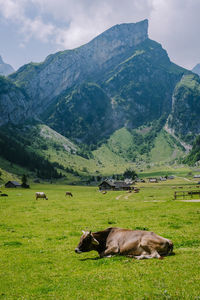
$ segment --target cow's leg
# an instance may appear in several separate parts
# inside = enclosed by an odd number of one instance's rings
[[[142,259],[157,258],[161,258],[160,254],[159,254],[155,248],[155,245],[154,245],[149,241],[145,239],[143,239],[140,244],[140,247],[145,250],[143,251],[147,253],[140,254],[142,255],[135,257],[138,259]]]
[[[102,252],[100,255],[101,258],[106,257],[113,257],[111,256],[115,255],[119,253],[119,248],[116,246],[112,246],[114,247],[111,247]]]
[[[149,254],[143,254],[139,256],[134,256],[135,258],[140,260],[141,259],[146,259],[155,258],[159,258],[160,260],[161,256],[157,253],[159,252],[155,251],[153,253]]]

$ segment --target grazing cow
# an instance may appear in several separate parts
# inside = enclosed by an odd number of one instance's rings
[[[47,200],[48,200],[48,199],[45,194],[44,192],[36,192],[35,196],[36,194],[36,200],[39,198],[43,198]]]
[[[73,196],[71,192],[66,192],[66,196],[68,196],[73,197]]]
[[[8,196],[8,194],[3,193],[1,194],[0,195],[1,196]]]
[[[151,258],[161,258],[172,253],[173,249],[173,244],[170,240],[157,235],[152,232],[140,230],[133,230],[118,228],[111,227],[99,232],[84,232],[80,239],[80,241],[75,251],[77,253],[88,252],[94,250],[98,252],[100,257],[109,257],[116,254],[130,257],[134,257],[138,259]]]

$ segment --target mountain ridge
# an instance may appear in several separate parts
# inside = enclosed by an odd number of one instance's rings
[[[20,87],[25,89],[30,98],[38,100],[32,107],[36,114],[40,114],[45,108],[42,103],[50,104],[56,96],[60,94],[65,90],[72,87],[73,85],[90,78],[92,74],[100,72],[107,66],[105,65],[111,57],[119,55],[124,52],[124,49],[130,48],[147,38],[148,21],[146,20],[138,23],[117,25],[116,25],[101,34],[88,43],[78,48],[71,50],[67,50],[48,56],[43,63],[34,63],[28,64],[22,67],[16,72],[10,76],[10,79]],[[133,28],[132,31],[126,28]],[[115,33],[112,39],[109,38]],[[127,35],[123,35],[125,31]],[[130,35],[130,34],[132,34],[132,40]],[[119,28],[124,28],[120,30]],[[38,107],[39,104],[41,108]]]
[[[135,160],[138,152],[138,160],[144,159],[145,163],[151,161],[149,154],[156,143],[156,150],[152,153],[155,160],[158,147],[166,137],[170,145],[176,150],[176,143],[183,142],[191,145],[195,137],[199,134],[198,125],[200,83],[197,75],[171,62],[166,51],[162,47],[162,45],[148,38],[148,20],[137,23],[116,25],[101,34],[88,43],[76,49],[63,51],[50,55],[41,63],[31,63],[21,67],[18,71],[6,78],[0,78],[0,107],[4,107],[3,113],[0,117],[0,126],[11,123],[19,125],[23,128],[25,123],[31,125],[32,120],[49,127],[66,138],[78,149],[75,154],[77,161],[84,161],[80,157],[84,157],[93,166],[92,170],[100,164],[103,170],[106,166],[104,154],[102,163],[100,158],[96,158],[99,163],[92,161],[93,155],[101,156],[104,151],[111,157],[112,150],[117,162],[121,154],[128,156],[121,159],[127,163]],[[109,142],[118,130],[117,141],[124,131],[128,152],[122,146],[116,154]],[[44,144],[45,137],[40,136],[36,140],[41,148],[35,148],[39,154],[47,159],[45,149],[49,147],[59,153],[60,146],[53,147],[51,143]],[[143,126],[152,130],[144,137],[139,129],[139,135],[134,131]],[[177,139],[169,138],[162,130],[167,123],[168,132],[172,132]],[[128,136],[133,144],[141,142],[141,147],[128,144]],[[55,162],[59,170],[58,154],[54,154]],[[161,158],[165,155],[171,155],[172,151],[163,151]],[[24,141],[31,144],[31,130],[30,141],[27,134]],[[74,161],[74,157],[70,156],[70,160]],[[54,163],[50,154],[49,159]],[[186,107],[187,114],[183,114]],[[40,137],[43,141],[40,146]],[[73,163],[69,168],[73,169]],[[120,130],[125,127],[126,131]],[[14,131],[9,133],[15,135]],[[157,137],[161,131],[159,139]]]

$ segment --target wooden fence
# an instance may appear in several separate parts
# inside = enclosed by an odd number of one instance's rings
[[[175,191],[174,194],[174,200],[175,200],[179,197],[183,197],[183,200],[186,196],[187,197],[193,198],[193,195],[199,195],[200,198],[200,190],[196,191],[198,190],[191,190],[193,191],[189,190],[191,191]]]

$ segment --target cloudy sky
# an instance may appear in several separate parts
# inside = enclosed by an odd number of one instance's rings
[[[115,24],[137,22],[147,18],[149,19],[149,37],[158,42],[166,49],[172,61],[184,67],[190,69],[200,62],[200,40],[199,36],[200,28],[200,20],[199,16],[200,8],[200,0],[0,0],[0,54],[5,62],[10,64],[16,69],[22,65],[31,61],[38,62],[43,61],[46,56],[57,51],[67,49],[72,49],[89,41],[94,37]]]

